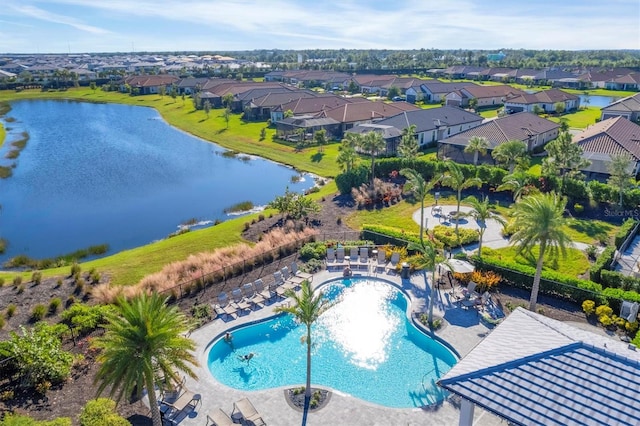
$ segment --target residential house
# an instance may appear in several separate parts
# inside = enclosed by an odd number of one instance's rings
[[[419,146],[422,147],[435,143],[440,140],[453,136],[461,132],[468,130],[481,124],[483,120],[483,117],[456,107],[446,107],[405,111],[400,114],[379,121],[375,124],[386,126],[391,126],[401,132],[411,126],[415,126],[415,133]],[[395,147],[388,147],[387,151],[391,153],[395,153]]]
[[[640,122],[640,93],[638,94],[621,99],[601,109],[601,119],[605,120],[609,118],[620,116],[634,122]]]
[[[284,92],[270,92],[262,96],[251,98],[247,103],[243,102],[245,118],[251,120],[266,120],[270,118],[272,110],[285,103],[293,102],[303,98],[313,98],[317,96],[315,92],[304,90],[299,90],[291,91],[292,90]]]
[[[471,163],[474,157],[473,153],[464,153],[464,149],[472,137],[482,137],[488,140],[488,151],[486,156],[480,156],[482,162],[494,163],[489,153],[498,146],[508,141],[517,140],[526,142],[528,152],[542,146],[557,137],[559,133],[559,124],[543,118],[528,112],[522,112],[494,119],[451,137],[439,141],[439,156],[451,158],[458,162],[463,162]]]
[[[171,86],[179,81],[178,77],[170,75],[139,75],[137,76],[132,76],[125,78],[120,90],[124,93],[125,89],[125,85],[129,85],[133,89],[137,89],[141,95],[152,94],[158,94],[161,86],[166,88],[168,94]]]
[[[558,89],[550,89],[530,94],[508,95],[504,102],[506,113],[515,113],[524,111],[533,112],[537,105],[543,111],[548,113],[555,112],[557,103],[563,103],[565,111],[573,111],[578,109],[580,105],[580,100],[579,96],[573,95]]]
[[[632,72],[631,73],[617,77],[605,83],[606,89],[615,90],[628,90],[635,91],[639,90],[640,86],[640,72]]]
[[[396,127],[389,125],[385,125],[378,123],[362,123],[346,131],[346,133],[365,134],[372,132],[380,133],[385,141],[386,142],[385,155],[391,155],[396,153],[398,144],[399,144],[402,137],[402,132]]]
[[[17,74],[11,72],[5,71],[0,69],[0,82],[3,82],[11,80],[17,77]]]
[[[452,79],[464,79],[471,78],[477,73],[486,69],[487,68],[476,66],[451,66],[441,72],[442,76]]]
[[[634,175],[640,173],[640,125],[631,122],[624,117],[618,116],[601,121],[589,127],[580,133],[573,136],[573,141],[583,149],[583,157],[592,163],[582,171],[590,178],[604,180],[610,175],[609,170],[612,155],[627,154],[632,160],[632,171]]]
[[[445,104],[455,106],[468,107],[470,99],[477,99],[477,108],[496,106],[502,105],[508,96],[519,95],[523,95],[527,93],[507,85],[483,86],[475,85],[473,86],[467,86],[449,93],[445,97]]]
[[[363,123],[370,123],[378,121],[382,119],[396,115],[408,110],[417,110],[418,108],[405,102],[388,103],[367,101],[365,102],[348,103],[329,110],[325,110],[318,114],[319,117],[330,117],[341,123],[340,132],[342,134],[356,125]]]
[[[179,94],[190,95],[199,90],[211,79],[205,77],[201,78],[196,78],[190,77],[181,79],[177,85],[177,89]]]
[[[349,103],[358,102],[369,102],[366,98],[360,97],[346,98],[331,94],[325,94],[310,98],[299,98],[282,104],[271,109],[271,121],[274,123],[283,119],[286,112],[291,111],[294,116],[309,115],[313,115],[325,110],[329,110]]]
[[[437,80],[423,81],[417,88],[415,85],[407,89],[406,94],[407,102],[416,103],[414,102],[422,101],[426,103],[438,103],[449,93],[470,86],[476,86],[476,84],[471,82],[454,82],[456,83],[441,82]]]
[[[634,72],[633,70],[626,68],[617,68],[613,69],[601,69],[589,70],[579,75],[578,79],[585,84],[586,87],[591,88],[606,88],[609,82],[613,83],[615,80],[628,75]]]
[[[277,133],[282,139],[295,140],[300,129],[304,129],[305,139],[311,139],[315,131],[325,130],[328,139],[340,139],[342,136],[341,123],[333,118],[329,117],[322,117],[317,114],[315,115],[309,115],[290,117],[284,118],[274,123]]]

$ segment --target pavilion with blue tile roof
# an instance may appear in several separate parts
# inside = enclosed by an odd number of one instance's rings
[[[459,426],[472,426],[474,406],[478,405],[516,425],[640,425],[640,352],[634,346],[612,338],[586,331],[523,309],[518,308],[445,375],[437,382],[440,386],[462,398]]]

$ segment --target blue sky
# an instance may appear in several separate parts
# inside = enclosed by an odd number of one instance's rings
[[[634,0],[291,0],[2,0],[0,10],[0,52],[23,53],[111,52],[150,51],[210,51],[272,49],[343,48],[401,49],[426,48],[451,49],[495,49],[506,48],[579,50],[584,49],[640,49],[640,0]]]

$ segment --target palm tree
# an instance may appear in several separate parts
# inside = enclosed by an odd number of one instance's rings
[[[565,257],[567,245],[571,242],[565,230],[566,220],[563,216],[567,202],[565,198],[553,193],[541,193],[525,197],[515,204],[515,209],[513,217],[518,227],[515,233],[511,236],[510,243],[518,245],[517,253],[526,252],[530,254],[535,246],[539,245],[539,251],[531,293],[529,309],[534,312],[536,306],[544,257],[548,248],[552,256],[557,256],[559,252]]]
[[[435,244],[432,240],[422,241],[420,245],[413,242],[409,244],[408,249],[418,252],[417,263],[416,267],[432,271],[431,288],[429,300],[428,315],[428,322],[430,326],[433,322],[433,309],[435,297],[436,268],[438,264],[444,264],[451,269],[451,267]]]
[[[346,133],[344,138],[341,142],[341,144],[338,149],[339,151],[336,161],[344,171],[349,172],[353,169],[358,158],[358,155],[355,149],[359,145],[362,138],[362,134],[352,133]]]
[[[487,196],[481,201],[474,196],[470,196],[465,200],[472,208],[471,214],[478,223],[479,227],[479,237],[478,256],[481,257],[482,245],[484,232],[486,231],[486,222],[489,218],[495,220],[504,226],[506,223],[502,217],[495,213],[490,204]]]
[[[458,232],[458,220],[460,212],[460,207],[462,192],[462,190],[475,186],[477,187],[483,184],[479,178],[465,178],[461,168],[457,163],[451,161],[447,161],[446,164],[448,171],[442,178],[442,184],[451,188],[457,192],[457,199],[456,222],[455,231]]]
[[[191,377],[196,377],[190,365],[197,366],[198,362],[192,352],[195,348],[195,342],[181,335],[189,329],[188,319],[175,307],[169,307],[166,303],[166,299],[155,293],[148,295],[144,293],[128,301],[120,298],[118,305],[118,315],[109,318],[105,334],[95,339],[95,347],[102,349],[98,359],[101,363],[95,379],[99,383],[98,394],[102,393],[107,387],[111,387],[110,393],[112,397],[117,393],[117,401],[131,394],[136,388],[139,397],[143,388],[147,389],[153,422],[153,426],[162,426],[160,411],[155,392],[156,385],[161,377],[177,379],[176,371],[180,370]]]
[[[619,190],[619,205],[622,209],[623,201],[623,192],[632,185],[631,181],[633,177],[633,169],[631,157],[627,153],[625,153],[611,155],[612,162],[608,164],[608,169],[610,176],[607,183]]]
[[[315,295],[308,281],[306,280],[301,283],[301,290],[299,294],[290,289],[284,294],[293,300],[293,304],[289,306],[282,306],[275,308],[275,312],[281,312],[288,313],[294,316],[296,320],[306,326],[306,336],[305,340],[307,348],[306,382],[305,395],[305,407],[308,406],[311,396],[311,350],[312,346],[311,333],[311,326],[330,306],[328,299],[325,299],[322,291]]]
[[[512,191],[513,197],[514,202],[518,201],[522,196],[524,191],[528,184],[528,178],[526,173],[520,172],[504,176],[502,180],[502,184],[495,188],[499,191],[507,190]]]
[[[469,144],[465,147],[464,152],[467,153],[474,152],[474,157],[473,164],[477,166],[479,154],[486,155],[489,144],[487,138],[475,136],[469,139]]]
[[[386,143],[381,133],[372,131],[365,134],[363,138],[358,141],[360,149],[367,153],[371,156],[371,184],[373,187],[373,182],[375,177],[374,173],[375,169],[375,157],[386,148]]]
[[[416,170],[408,168],[400,170],[400,174],[406,177],[407,179],[406,185],[411,192],[412,190],[416,198],[420,200],[421,205],[420,216],[420,240],[423,244],[424,222],[424,201],[426,197],[440,179],[439,178],[426,182],[424,178]]]
[[[528,157],[527,150],[527,146],[524,142],[517,140],[512,140],[504,143],[495,148],[492,152],[492,156],[499,164],[506,165],[508,168],[510,173],[513,173],[515,166]]]
[[[401,158],[407,162],[410,162],[415,159],[418,155],[419,147],[418,142],[415,135],[416,125],[411,125],[404,129],[403,130],[402,135],[400,143],[397,148],[398,154]]]

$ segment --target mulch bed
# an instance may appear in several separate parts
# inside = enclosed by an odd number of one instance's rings
[[[39,420],[48,420],[58,417],[70,417],[78,425],[78,415],[88,400],[95,398],[95,387],[93,383],[98,365],[89,358],[87,362],[74,372],[70,380],[60,387],[50,389],[44,397],[31,394],[18,394],[14,399],[0,402],[0,413],[12,411],[28,415]],[[17,308],[13,317],[7,319],[5,326],[0,331],[0,340],[7,340],[11,331],[19,331],[20,325],[31,325],[31,311],[36,304],[48,305],[52,298],[60,298],[63,306],[71,296],[78,300],[90,300],[90,284],[78,292],[72,279],[67,276],[59,279],[48,279],[37,285],[28,282],[24,283],[24,291],[20,292],[8,282],[0,290],[0,312],[6,312],[7,305],[14,304]],[[325,239],[352,239],[358,234],[344,224],[344,219],[357,208],[349,196],[328,197],[320,202],[322,210],[309,218],[310,226],[316,227]],[[227,291],[240,285],[270,274],[296,260],[296,254],[229,280],[179,301],[178,306],[187,313],[195,304],[212,302],[220,291]],[[539,307],[546,316],[563,321],[586,321],[585,316],[578,305],[540,295]],[[118,406],[118,412],[135,426],[150,426],[149,410],[139,401],[121,401]],[[508,314],[507,306],[528,305],[529,293],[524,290],[501,286],[492,297]],[[263,233],[282,225],[279,215],[252,224],[242,236],[251,241],[257,241]],[[70,341],[65,343],[66,348],[75,352],[87,351],[85,345]],[[294,407],[304,407],[304,394],[300,403],[300,395],[292,395],[288,399]],[[331,393],[321,389],[321,402],[316,410],[326,405]],[[3,391],[13,389],[15,384],[0,381],[0,396]],[[47,322],[59,322],[59,311],[46,317]]]

